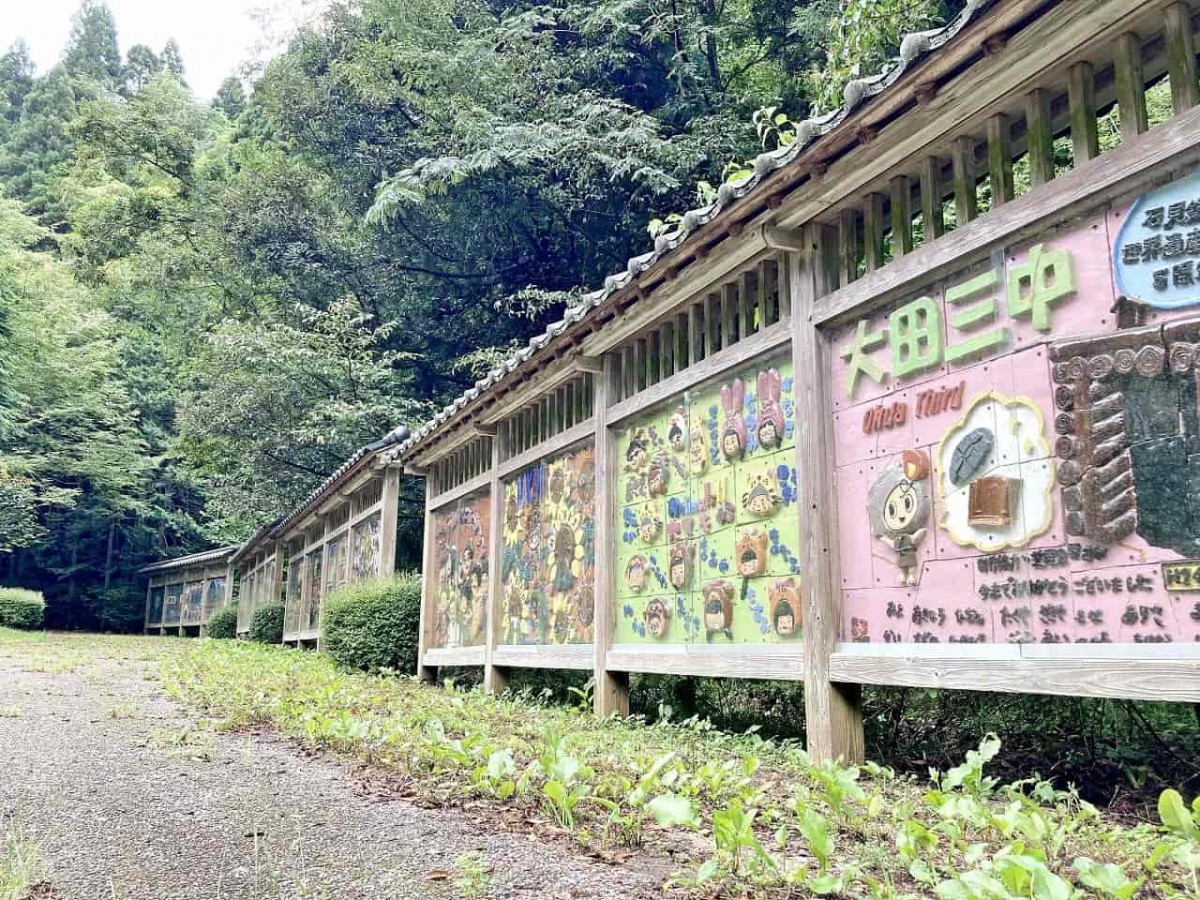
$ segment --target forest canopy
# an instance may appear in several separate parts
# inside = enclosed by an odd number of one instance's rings
[[[365,0],[334,3],[251,80],[230,76],[212,100],[192,94],[178,45],[119,47],[117,21],[101,0],[82,0],[61,62],[39,74],[20,40],[0,56],[0,582],[44,590],[49,626],[125,630],[140,626],[143,598],[135,570],[150,561],[236,540],[296,505],[349,455],[402,422],[415,426],[562,312],[562,306],[648,247],[647,225],[703,202],[708,191],[780,133],[755,127],[756,111],[774,107],[795,119],[835,105],[844,80],[884,65],[904,32],[944,21],[964,4],[921,0],[612,0],[529,3],[512,0]],[[406,483],[400,543],[410,565],[420,540],[419,485]]]

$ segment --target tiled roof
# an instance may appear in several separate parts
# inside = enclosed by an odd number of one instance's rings
[[[146,574],[191,567],[211,562],[222,561],[232,557],[240,545],[230,545],[168,560],[161,561],[141,568],[138,573]]]
[[[984,9],[997,0],[967,0],[967,5],[953,21],[939,28],[907,34],[901,42],[899,57],[891,61],[879,74],[850,81],[843,90],[843,105],[838,110],[797,123],[794,142],[776,150],[762,153],[754,159],[751,174],[738,181],[721,184],[713,204],[686,212],[676,230],[656,237],[653,251],[628,259],[625,270],[606,277],[603,287],[583,296],[578,304],[567,307],[563,319],[554,323],[435,415],[432,420],[386,454],[387,460],[403,458],[475,400],[508,378],[552,345],[567,330],[578,323],[616,292],[626,287],[658,261],[682,245],[703,226],[753,192],[767,177],[793,161],[816,140],[832,132],[866,101],[886,90],[914,65],[947,43]]]

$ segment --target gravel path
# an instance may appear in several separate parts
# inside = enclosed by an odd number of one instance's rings
[[[308,756],[290,744],[268,736],[219,733],[167,698],[154,678],[151,662],[92,658],[72,671],[34,671],[11,650],[0,654],[0,833],[11,819],[45,859],[56,897],[71,900],[207,900],[215,898],[290,898],[386,900],[406,898],[627,898],[661,896],[662,872],[604,864],[573,855],[563,843],[544,844],[531,834],[503,833],[469,824],[459,812],[421,809],[407,802],[370,796],[336,759]],[[478,893],[454,887],[456,859],[477,850],[492,873],[477,880]]]

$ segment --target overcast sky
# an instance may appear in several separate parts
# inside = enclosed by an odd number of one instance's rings
[[[325,4],[326,0],[106,0],[116,20],[123,55],[132,44],[145,43],[157,53],[172,36],[181,46],[187,81],[198,97],[206,99],[213,95],[224,78],[235,73],[244,62],[270,53],[290,30]],[[72,16],[80,0],[0,0],[0,53],[19,37],[26,39],[40,75],[60,60],[70,29]]]

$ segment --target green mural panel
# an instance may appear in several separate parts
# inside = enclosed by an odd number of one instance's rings
[[[798,640],[800,619],[799,522],[796,506],[795,413],[790,359],[776,359],[738,372],[735,376],[694,390],[619,429],[616,438],[621,467],[618,482],[615,643],[769,643]]]

